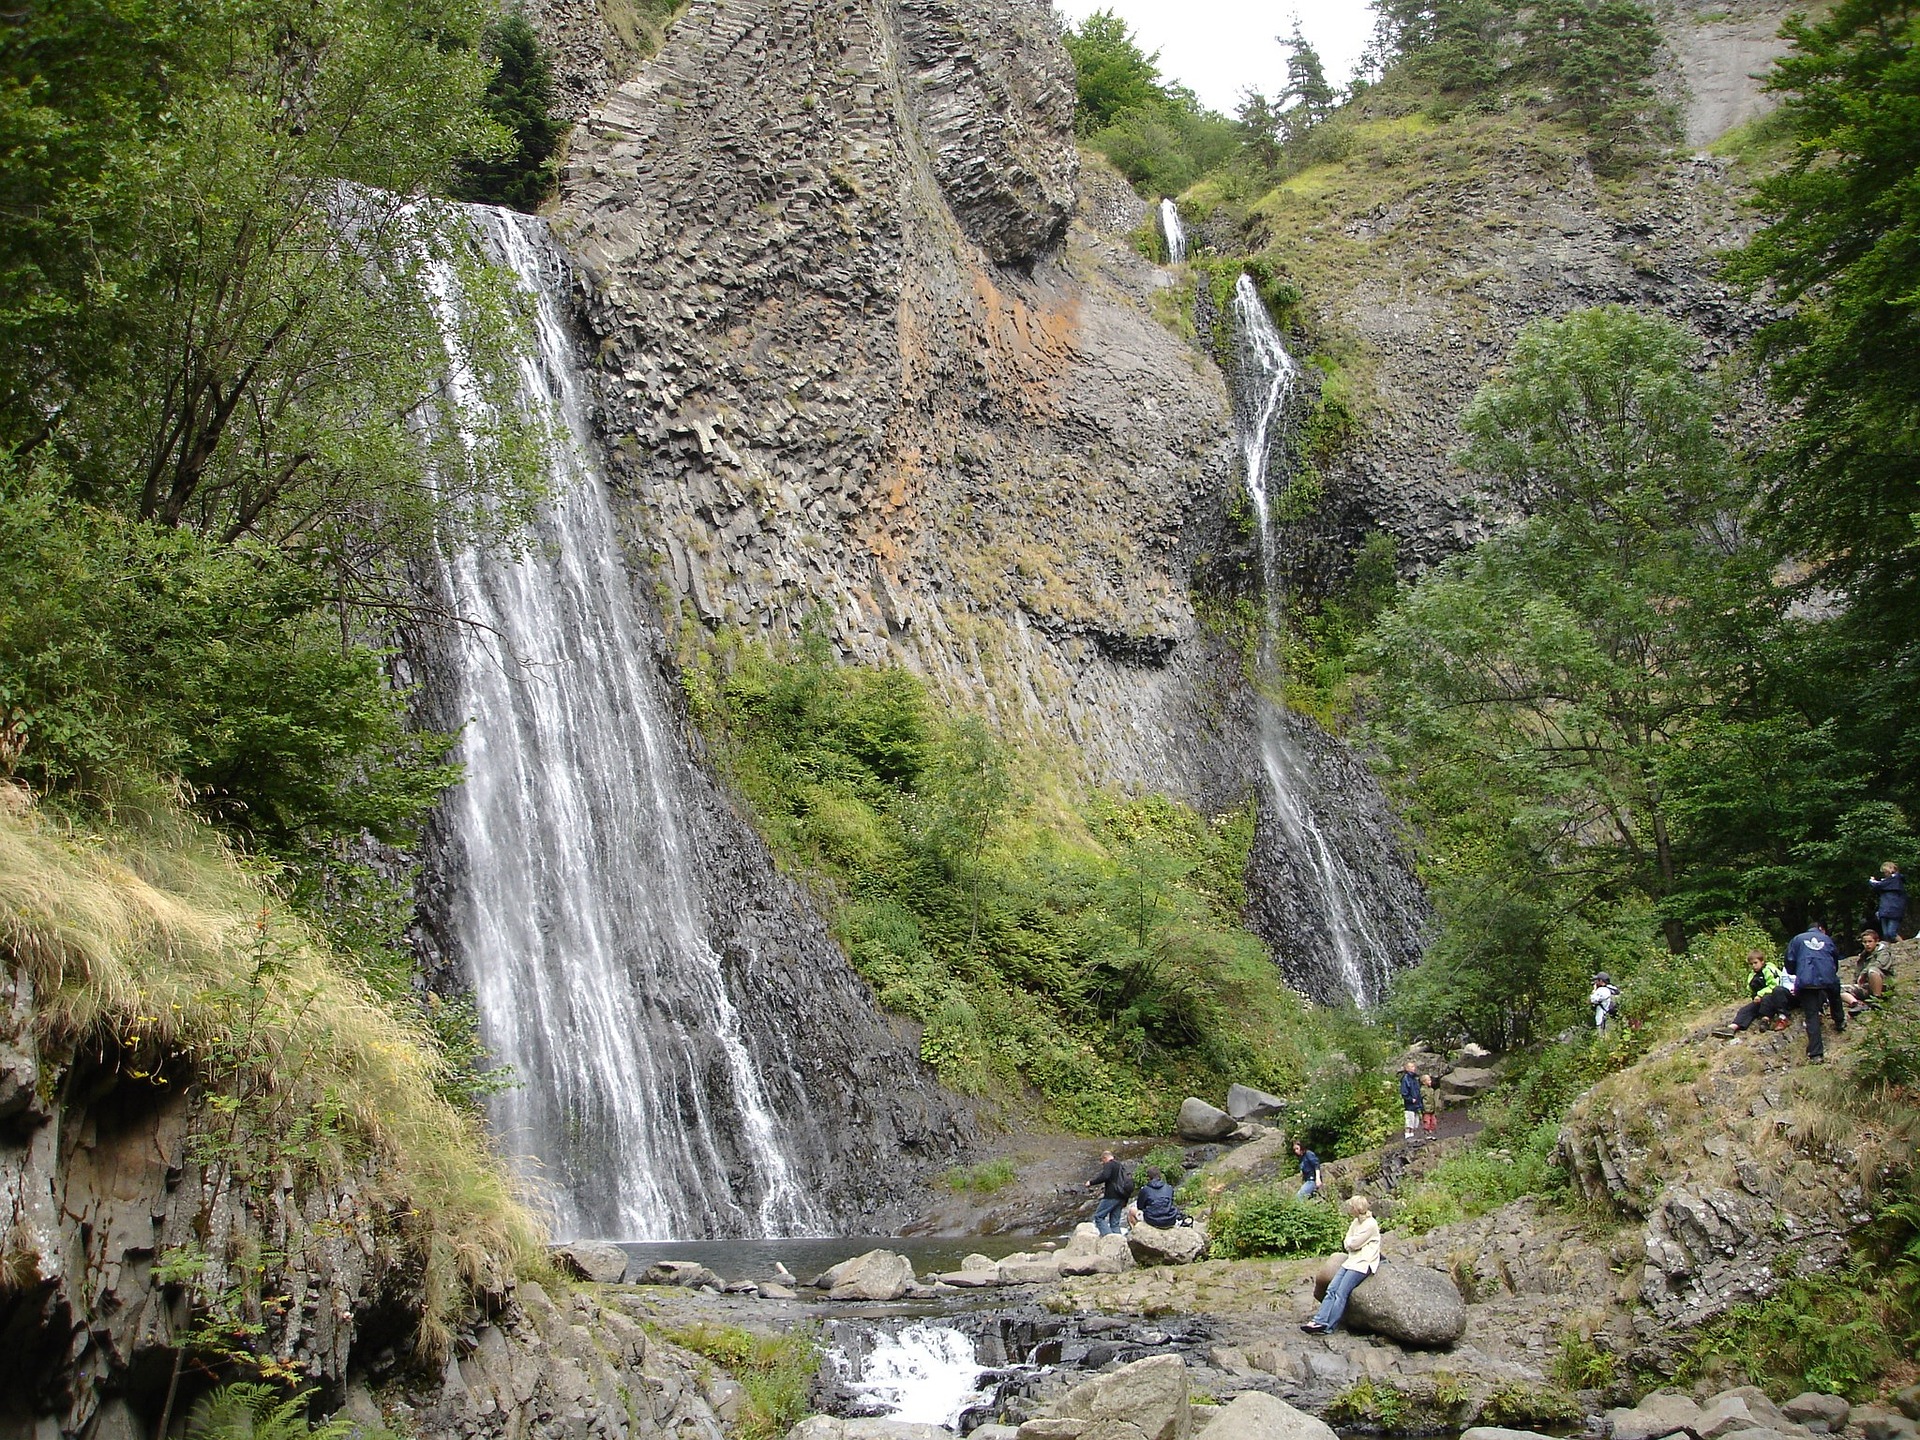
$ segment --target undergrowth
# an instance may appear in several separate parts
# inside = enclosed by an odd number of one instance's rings
[[[816,1332],[806,1327],[775,1335],[737,1327],[700,1322],[683,1328],[657,1328],[661,1337],[710,1361],[727,1371],[747,1394],[732,1432],[737,1440],[777,1440],[811,1412],[811,1387],[821,1359]]]
[[[1340,1249],[1348,1223],[1331,1204],[1319,1199],[1297,1200],[1292,1184],[1246,1186],[1221,1196],[1208,1219],[1210,1257],[1220,1259],[1324,1255]]]
[[[949,1188],[956,1193],[992,1194],[1013,1183],[1016,1177],[1015,1167],[1008,1159],[998,1158],[970,1166],[953,1167],[946,1172],[945,1180]]]
[[[443,1085],[448,1063],[417,1011],[384,1002],[239,864],[205,827],[177,815],[153,814],[112,833],[83,831],[29,808],[21,791],[7,786],[0,810],[0,958],[30,982],[38,1042],[46,1056],[86,1056],[106,1073],[98,1083],[186,1093],[197,1100],[190,1153],[228,1188],[272,1193],[287,1170],[306,1183],[369,1175],[374,1209],[393,1218],[378,1242],[422,1276],[418,1349],[429,1358],[444,1356],[456,1318],[476,1290],[499,1291],[517,1266],[539,1264],[542,1236],[471,1112],[450,1101]],[[265,1378],[286,1379],[258,1344],[269,1256],[211,1254],[190,1248],[166,1253],[156,1262],[194,1301],[194,1343]]]
[[[1208,818],[1165,796],[1081,792],[1038,756],[1003,743],[979,715],[954,710],[905,669],[840,665],[823,635],[813,630],[787,649],[723,636],[684,667],[690,711],[784,867],[806,877],[830,914],[836,935],[885,1008],[922,1023],[921,1055],[950,1087],[1017,1104],[1036,1096],[1053,1124],[1091,1133],[1166,1133],[1185,1094],[1219,1094],[1232,1080],[1293,1094],[1357,1026],[1315,1008],[1284,986],[1262,943],[1239,924],[1254,819],[1251,805]]]

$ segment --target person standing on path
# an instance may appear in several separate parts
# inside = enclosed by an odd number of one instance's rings
[[[1437,1139],[1438,1115],[1443,1103],[1434,1077],[1430,1075],[1420,1076],[1423,1104],[1422,1123],[1423,1133],[1427,1139]]]
[[[1110,1148],[1102,1153],[1103,1165],[1095,1176],[1086,1182],[1088,1187],[1100,1186],[1102,1197],[1094,1211],[1093,1220],[1099,1235],[1119,1233],[1121,1226],[1118,1218],[1129,1198],[1124,1170]]]
[[[1298,1158],[1302,1183],[1294,1198],[1303,1201],[1309,1199],[1317,1192],[1319,1185],[1320,1162],[1317,1154],[1296,1139],[1291,1147]]]
[[[1890,942],[1898,940],[1907,905],[1903,877],[1896,863],[1889,861],[1882,865],[1878,876],[1870,876],[1868,882],[1876,896],[1876,918],[1882,940]]]
[[[1844,1033],[1846,1026],[1844,1002],[1840,991],[1837,946],[1820,923],[1817,919],[1788,943],[1785,968],[1796,977],[1795,989],[1806,1025],[1809,1060],[1817,1063],[1824,1059],[1824,1041],[1820,1011],[1824,1006],[1831,1009],[1836,1034]]]
[[[1411,1142],[1416,1138],[1422,1122],[1423,1104],[1420,1078],[1416,1062],[1407,1061],[1399,1078],[1399,1092],[1403,1103],[1404,1141]]]
[[[1380,1266],[1381,1232],[1378,1222],[1372,1217],[1367,1197],[1355,1195],[1342,1206],[1351,1221],[1342,1244],[1347,1256],[1328,1287],[1324,1298],[1312,1320],[1301,1327],[1309,1334],[1325,1334],[1338,1326],[1354,1289]]]

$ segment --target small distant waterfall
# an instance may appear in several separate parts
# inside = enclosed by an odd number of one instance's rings
[[[1163,198],[1159,208],[1160,218],[1167,249],[1169,263],[1176,265],[1184,263],[1187,258],[1187,239],[1177,206],[1172,198]]]
[[[538,219],[475,206],[468,213],[484,244],[535,299],[533,332],[518,364],[526,403],[563,421],[549,480],[552,492],[525,557],[472,549],[443,557],[440,584],[468,625],[447,659],[467,775],[443,815],[450,875],[447,930],[475,993],[485,1044],[521,1081],[491,1106],[503,1149],[534,1161],[534,1184],[550,1198],[560,1236],[651,1239],[818,1233],[824,1221],[797,1177],[715,948],[686,825],[691,765],[671,728],[650,634],[634,600],[591,442],[572,345],[561,316],[567,271]],[[450,376],[456,387],[470,374],[448,327]],[[460,304],[456,281],[437,272],[440,303]]]
[[[1344,777],[1330,777],[1309,744],[1312,725],[1261,699],[1262,766],[1274,820],[1280,829],[1291,890],[1276,928],[1286,933],[1277,941],[1297,967],[1331,970],[1340,991],[1362,1006],[1377,998],[1394,969],[1418,956],[1425,904],[1417,885],[1397,859],[1377,807],[1356,802],[1351,790],[1369,784],[1352,764]],[[1274,448],[1301,380],[1301,368],[1284,343],[1249,275],[1242,273],[1231,299],[1239,365],[1236,420],[1249,497],[1256,523],[1266,617],[1258,664],[1268,680],[1280,679],[1277,644],[1283,619],[1284,585],[1269,486]]]

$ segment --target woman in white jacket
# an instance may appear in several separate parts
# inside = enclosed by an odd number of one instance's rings
[[[1343,1241],[1346,1258],[1332,1281],[1316,1314],[1302,1329],[1311,1334],[1324,1334],[1336,1328],[1344,1314],[1351,1293],[1362,1281],[1377,1270],[1380,1264],[1381,1232],[1378,1223],[1371,1214],[1369,1201],[1363,1196],[1356,1195],[1345,1202],[1343,1209],[1351,1219]]]

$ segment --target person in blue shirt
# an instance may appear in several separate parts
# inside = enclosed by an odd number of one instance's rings
[[[1821,1013],[1823,1007],[1831,1009],[1836,1034],[1844,1033],[1846,1027],[1844,1003],[1839,983],[1839,960],[1836,944],[1819,921],[1811,921],[1808,929],[1792,939],[1787,946],[1786,969],[1796,977],[1795,990],[1806,1024],[1809,1061],[1820,1062],[1825,1057]]]
[[[1176,1206],[1174,1189],[1157,1168],[1146,1170],[1136,1201],[1142,1222],[1148,1226],[1159,1229],[1168,1229],[1177,1226],[1187,1217]]]
[[[1879,876],[1869,876],[1869,883],[1876,896],[1876,917],[1882,940],[1897,941],[1907,906],[1903,877],[1896,863],[1890,861],[1882,864]]]
[[[1315,1153],[1296,1140],[1293,1144],[1293,1152],[1299,1159],[1299,1167],[1303,1182],[1296,1193],[1296,1199],[1304,1201],[1312,1197],[1319,1188],[1320,1161]]]

